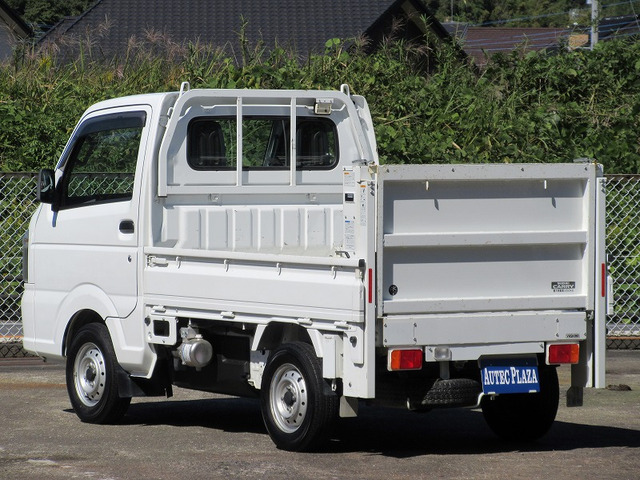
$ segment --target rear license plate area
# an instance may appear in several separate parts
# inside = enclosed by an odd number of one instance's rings
[[[536,393],[540,391],[539,376],[537,362],[536,358],[519,358],[515,359],[497,359],[485,360],[481,362],[481,375],[483,394],[504,394],[527,393]]]

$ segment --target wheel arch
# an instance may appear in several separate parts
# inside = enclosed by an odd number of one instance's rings
[[[62,348],[62,355],[66,356],[71,342],[79,330],[90,323],[100,323],[105,324],[104,320],[96,311],[89,309],[84,309],[75,313],[67,324],[63,337]]]
[[[321,348],[316,337],[318,332],[314,330],[309,330],[299,325],[287,323],[271,322],[263,328],[256,331],[256,337],[253,343],[254,350],[273,350],[281,345],[285,343],[296,342],[296,341],[312,345],[318,356],[321,357]]]
[[[95,322],[101,322],[106,324],[106,318],[117,316],[117,311],[113,302],[107,294],[101,289],[94,285],[84,284],[77,287],[72,290],[65,296],[60,305],[56,318],[57,331],[55,336],[57,345],[59,345],[61,355],[65,356],[70,342],[74,333],[87,324]]]
[[[308,344],[312,347],[322,366],[323,375],[324,379],[336,379],[342,377],[341,353],[342,349],[342,338],[340,332],[325,332],[312,328],[307,328],[294,324],[273,322],[267,325],[261,325],[256,330],[251,348],[253,352],[273,351],[285,343],[300,342]],[[261,384],[262,374],[266,358],[260,355],[257,363],[252,363],[252,372],[251,377],[258,389]]]

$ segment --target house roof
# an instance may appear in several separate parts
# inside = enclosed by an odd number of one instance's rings
[[[635,35],[640,34],[640,15],[626,15],[624,16],[620,16],[604,18],[599,23],[598,31],[599,39],[605,41],[615,37]]]
[[[292,47],[302,58],[311,53],[322,53],[328,40],[335,38],[345,39],[365,35],[375,40],[386,30],[391,28],[392,18],[401,14],[426,16],[431,29],[439,38],[447,38],[448,34],[420,0],[280,0],[273,2],[262,0],[136,0],[98,0],[86,13],[73,19],[64,19],[39,41],[41,45],[53,42],[63,44],[60,40],[71,37],[84,38],[93,34],[99,37],[98,44],[100,52],[106,58],[124,54],[131,38],[143,39],[152,32],[168,37],[177,43],[198,41],[223,48],[238,60],[241,56],[240,33],[243,29],[250,44],[262,41],[268,49],[276,44]],[[416,20],[413,29],[420,23]]]
[[[451,22],[443,25],[450,35],[458,40],[466,54],[471,57],[476,65],[482,67],[487,63],[489,57],[495,53],[502,52],[508,52],[518,49],[524,51],[555,50],[562,45],[572,49],[583,47],[589,44],[590,38],[590,28],[577,26],[570,28],[523,28],[485,27],[473,26],[463,23]],[[598,29],[600,41],[605,41],[621,37],[633,35],[640,35],[640,15],[628,15],[615,17],[604,18],[600,21]]]
[[[12,32],[22,38],[32,37],[33,31],[11,7],[8,6],[4,0],[0,0],[0,19],[4,20],[10,28]]]
[[[473,60],[477,66],[484,66],[491,55],[501,52],[509,52],[518,49],[528,52],[555,48],[564,43],[569,44],[573,31],[569,29],[551,28],[519,28],[497,27],[477,27],[460,24],[447,24],[445,26],[451,34],[457,38],[465,51]]]
[[[49,39],[58,38],[66,32],[68,28],[72,26],[78,19],[79,17],[68,16],[61,19],[48,30],[45,36],[48,35]]]

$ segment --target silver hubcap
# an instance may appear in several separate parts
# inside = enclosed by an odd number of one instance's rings
[[[298,369],[293,364],[285,364],[278,368],[273,377],[270,387],[270,408],[274,419],[280,429],[285,432],[289,433],[293,433],[300,427],[306,416],[308,405],[308,400],[306,383],[304,378]]]
[[[83,404],[89,407],[96,406],[104,394],[106,378],[105,358],[99,348],[94,343],[87,343],[81,347],[75,359],[73,372],[74,378],[75,388],[79,398]]]

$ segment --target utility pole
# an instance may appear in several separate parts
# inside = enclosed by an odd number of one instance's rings
[[[599,0],[591,0],[591,50],[593,50],[598,42],[598,34],[599,12]]]

